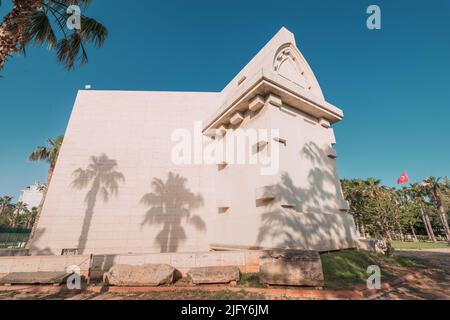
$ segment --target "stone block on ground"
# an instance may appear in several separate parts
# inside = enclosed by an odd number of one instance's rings
[[[114,286],[146,286],[153,287],[172,284],[176,281],[179,276],[179,273],[176,269],[169,265],[161,264],[148,264],[146,265],[137,266],[127,265],[114,265],[104,276],[104,281],[108,284]]]
[[[289,250],[273,250],[271,251],[266,251],[260,258],[260,271],[259,275],[261,283],[270,285],[295,286],[322,287],[324,283],[324,279],[321,260],[319,253],[315,251]]]
[[[235,266],[219,266],[217,267],[209,267],[193,268],[188,271],[187,276],[193,283],[198,285],[203,284],[226,284],[238,282],[240,278],[240,272],[239,267]]]
[[[8,274],[0,279],[0,285],[52,285],[63,284],[70,275],[65,272],[14,272]]]

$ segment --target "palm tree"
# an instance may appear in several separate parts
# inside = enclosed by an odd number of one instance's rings
[[[38,208],[34,207],[33,207],[29,213],[28,217],[27,218],[25,228],[28,229],[32,228],[34,224],[36,218],[38,214]]]
[[[177,252],[180,242],[186,239],[186,236],[183,225],[184,223],[192,225],[199,231],[203,231],[207,228],[205,222],[197,215],[192,215],[191,211],[200,207],[203,205],[203,197],[199,194],[195,194],[186,187],[187,179],[177,174],[170,172],[166,182],[157,178],[153,179],[152,184],[153,192],[144,195],[141,201],[145,205],[150,206],[145,219],[142,224],[155,224],[162,225],[162,229],[156,237],[155,241],[160,247],[160,253]]]
[[[98,194],[101,194],[105,202],[109,201],[110,196],[113,196],[117,194],[119,189],[119,182],[124,182],[125,180],[124,176],[116,170],[118,166],[116,160],[110,159],[107,155],[103,154],[98,157],[91,157],[91,162],[86,169],[78,169],[73,173],[76,177],[73,182],[73,187],[80,190],[85,188],[91,183],[90,189],[86,195],[85,200],[87,207],[79,240],[78,248],[82,254],[85,249],[90,227],[93,216]]]
[[[4,66],[6,60],[13,55],[19,52],[24,52],[26,47],[31,43],[39,45],[46,45],[49,50],[57,50],[57,57],[58,61],[64,64],[68,70],[72,70],[76,61],[79,58],[82,64],[86,63],[88,59],[85,47],[85,43],[91,43],[98,47],[102,47],[107,37],[108,33],[107,29],[100,23],[93,19],[82,15],[80,16],[81,28],[70,30],[66,28],[67,22],[72,16],[72,12],[68,13],[69,6],[74,5],[80,6],[84,11],[90,4],[92,0],[11,0],[13,5],[11,11],[5,16],[3,21],[0,25],[0,71]]]
[[[418,218],[418,213],[420,209],[418,202],[411,196],[409,187],[403,187],[399,190],[397,190],[397,199],[399,207],[400,213],[400,218],[401,222],[399,222],[402,226],[410,228],[413,238],[414,242],[418,241],[414,226],[417,224]]]
[[[447,240],[450,241],[450,230],[448,224],[445,210],[443,200],[443,193],[449,190],[448,180],[446,178],[445,183],[441,182],[443,178],[430,177],[424,180],[423,184],[429,196],[433,203],[436,207],[438,211],[441,223],[443,227]]]
[[[48,139],[48,146],[41,146],[35,149],[29,157],[29,161],[44,161],[49,164],[49,168],[47,178],[47,187],[42,189],[46,194],[47,189],[52,177],[56,164],[60,150],[63,142],[64,136],[60,136],[56,139]]]
[[[39,205],[37,215],[35,219],[35,223],[33,226],[32,231],[30,235],[28,245],[30,244],[36,230],[37,224],[39,220],[48,191],[48,187],[52,178],[59,154],[64,138],[64,136],[60,136],[55,139],[48,139],[48,146],[41,146],[35,149],[29,157],[29,161],[44,161],[49,164],[49,168],[47,176],[47,181],[46,185],[41,185],[39,190],[43,191],[43,195]]]
[[[426,230],[429,240],[434,241],[432,242],[437,242],[427,211],[425,209],[426,203],[425,199],[426,193],[424,186],[416,183],[417,184],[412,184],[409,188],[409,192],[411,196],[412,199],[416,200],[419,206],[420,213]]]
[[[11,223],[11,227],[16,227],[17,225],[18,220],[21,214],[26,213],[28,210],[27,206],[25,203],[21,202],[17,202],[14,207],[14,214]]]
[[[0,216],[2,216],[8,206],[10,205],[13,198],[8,196],[2,196],[4,197],[0,198]]]
[[[380,180],[370,178],[365,181],[362,191],[363,193],[363,202],[361,209],[367,222],[367,226],[371,235],[381,240],[380,247],[388,256],[393,253],[392,240],[391,234],[397,226],[398,217],[396,213],[397,205],[395,201],[395,196],[392,188],[380,186]]]

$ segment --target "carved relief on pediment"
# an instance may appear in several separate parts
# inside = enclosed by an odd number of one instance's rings
[[[273,70],[282,77],[313,93],[318,96],[323,96],[320,88],[315,77],[304,59],[296,48],[291,44],[286,44],[277,51],[273,64]]]

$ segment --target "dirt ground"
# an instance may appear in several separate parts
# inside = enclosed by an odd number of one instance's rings
[[[219,290],[209,290],[205,288],[192,288],[185,290],[181,288],[169,291],[135,292],[114,292],[66,291],[59,287],[29,287],[0,287],[0,300],[34,300],[38,299],[55,300],[231,300],[235,300],[296,299],[307,299],[303,297],[288,297],[283,294],[277,296],[262,289],[258,292],[253,291],[249,292],[242,288],[219,287]],[[450,249],[437,249],[435,250],[405,250],[397,251],[396,254],[411,257],[427,267],[426,271],[418,278],[379,292],[373,299],[401,300],[405,299],[450,300]]]
[[[431,250],[405,250],[397,251],[396,254],[413,258],[425,265],[429,267],[428,270],[429,272],[420,279],[410,282],[406,282],[399,286],[378,295],[377,299],[402,300],[406,299],[409,300],[423,299],[430,300],[450,300],[450,249],[435,249]]]

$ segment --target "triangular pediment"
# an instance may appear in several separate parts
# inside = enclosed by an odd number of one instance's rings
[[[287,58],[280,66],[278,71],[281,76],[303,87],[304,89],[308,89],[309,86],[305,77],[297,67],[294,62],[289,58]]]

